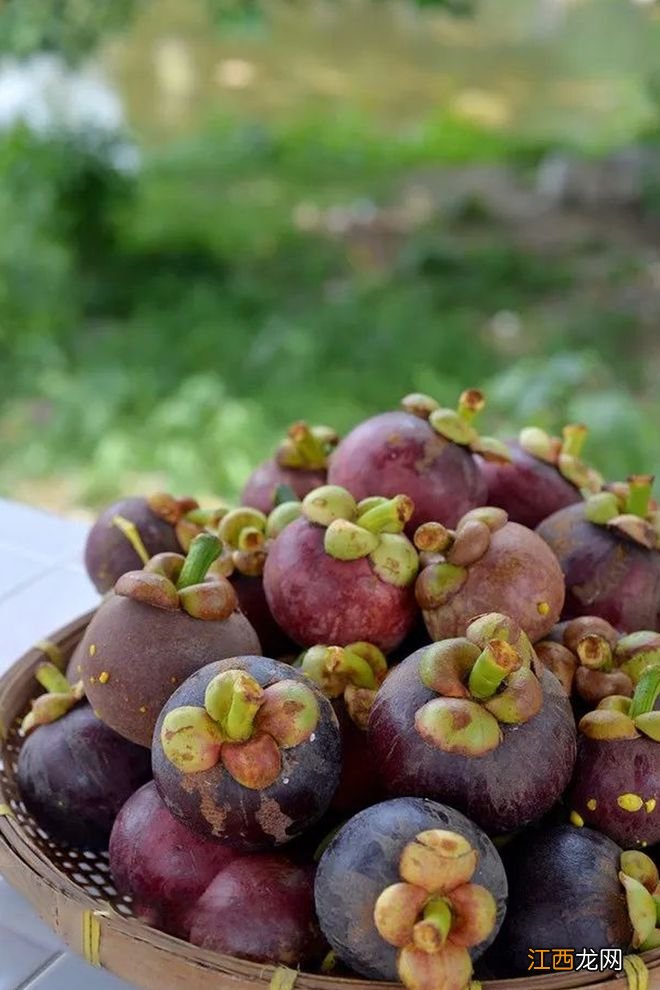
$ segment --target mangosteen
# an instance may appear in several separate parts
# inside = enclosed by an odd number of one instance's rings
[[[624,634],[641,630],[660,631],[660,512],[650,500],[653,477],[639,475],[630,477],[627,485],[613,485],[583,502],[560,510],[541,523],[537,531],[556,555],[565,578],[566,596],[562,616],[567,619],[587,614],[601,616]]]
[[[90,529],[84,552],[85,566],[90,579],[100,593],[108,592],[123,574],[145,565],[151,557],[163,552],[186,553],[193,537],[203,530],[205,526],[214,524],[226,510],[209,511],[200,509],[198,502],[191,498],[177,499],[165,493],[158,493],[148,497],[129,497],[114,503],[104,510]]]
[[[22,725],[23,732],[28,734],[20,750],[16,770],[17,782],[22,799],[39,824],[54,837],[77,846],[92,849],[105,848],[115,817],[126,800],[151,777],[149,751],[119,736],[100,720],[90,706],[81,702],[81,685],[72,686],[54,664],[46,663],[38,668],[36,675],[46,692],[35,700]]]
[[[654,710],[660,691],[660,664],[648,669],[640,679],[632,699],[622,696],[612,696],[601,701],[597,708],[583,717],[579,724],[578,752],[569,797],[573,824],[592,826],[627,849],[650,846],[660,842],[660,710]]]
[[[239,611],[236,593],[227,579],[212,566],[220,552],[220,541],[210,533],[195,536],[187,557],[177,554],[158,554],[147,563],[142,571],[129,571],[116,582],[114,594],[103,602],[87,627],[80,649],[80,662],[86,695],[101,719],[117,732],[139,745],[150,746],[156,720],[165,702],[180,683],[194,671],[214,660],[248,651],[260,652],[259,641],[247,618]]]
[[[219,871],[238,855],[234,849],[215,840],[207,838],[189,829],[169,812],[159,795],[154,782],[150,781],[133,794],[122,807],[114,823],[109,844],[110,867],[114,883],[119,893],[131,896],[133,913],[145,923],[181,938],[189,939],[191,911]]]
[[[412,501],[403,494],[391,499],[371,498],[359,503],[344,489],[334,486],[322,486],[306,496],[302,504],[302,516],[284,528],[270,546],[264,569],[264,587],[268,603],[275,620],[296,643],[307,648],[322,642],[343,646],[356,641],[369,641],[386,653],[396,647],[413,627],[418,614],[414,592],[414,582],[418,567],[418,558],[414,547],[402,532],[413,511]]]
[[[474,963],[494,939],[505,915],[507,892],[506,875],[498,853],[486,834],[453,808],[424,799],[402,798],[381,803],[356,814],[333,838],[319,861],[315,885],[316,908],[322,931],[337,956],[355,972],[375,980],[400,981],[413,990],[464,990],[470,980]]]
[[[535,532],[509,520],[504,510],[491,507],[476,508],[462,517],[454,533],[438,523],[428,523],[415,532],[415,544],[420,551],[422,568],[416,583],[415,591],[431,640],[464,635],[468,625],[475,616],[492,611],[503,612],[517,621],[534,642],[546,635],[559,618],[564,598],[564,580],[556,558]]]
[[[583,492],[592,493],[600,491],[603,483],[602,477],[580,459],[588,428],[577,423],[563,427],[563,440],[549,435],[544,430],[534,427],[524,428],[517,439],[506,442],[511,458],[509,463],[480,460],[480,466],[488,487],[487,504],[504,509],[511,521],[533,529],[546,518],[562,508],[582,501]]]
[[[257,962],[292,966],[308,966],[320,962],[324,954],[325,944],[317,922],[314,901],[314,867],[292,862],[281,853],[261,853],[238,855],[223,867],[190,911],[190,942],[202,948]]]
[[[474,455],[478,452],[483,458],[508,462],[509,454],[505,445],[491,438],[480,437],[474,426],[475,418],[485,405],[484,394],[472,388],[461,395],[457,410],[442,408],[432,397],[421,394],[410,394],[401,401],[402,410],[389,412],[367,419],[352,430],[342,441],[330,459],[328,483],[346,488],[359,502],[375,492],[388,498],[403,493],[413,501],[415,510],[409,522],[409,533],[424,522],[440,520],[453,527],[467,511],[486,502],[487,487]]]
[[[342,766],[340,782],[332,803],[332,809],[341,812],[354,812],[375,803],[384,797],[366,734],[369,714],[378,690],[388,672],[387,659],[378,648],[366,642],[356,642],[343,647],[318,645],[305,652],[301,659],[300,668],[304,674],[312,679],[327,698],[331,699],[340,728],[342,747]]]
[[[509,884],[509,895],[506,918],[490,955],[500,973],[509,976],[529,975],[531,952],[561,948],[572,949],[575,953],[615,949],[646,949],[655,932],[655,909],[652,895],[638,878],[642,876],[648,883],[651,873],[657,874],[652,862],[641,853],[625,853],[610,839],[589,829],[560,826],[524,834],[503,853]]]
[[[279,446],[274,457],[266,461],[255,469],[244,486],[241,496],[241,503],[268,515],[278,503],[278,490],[286,489],[299,499],[326,482],[328,456],[339,441],[337,433],[331,428],[324,426],[311,427],[301,420],[289,428],[287,436]]]
[[[246,851],[281,845],[291,840],[319,819],[328,808],[338,784],[341,764],[340,732],[332,706],[310,679],[287,665],[258,656],[242,656],[207,665],[187,679],[167,701],[154,731],[152,758],[154,778],[167,808],[189,827]]]
[[[576,728],[570,704],[558,680],[538,663],[528,638],[515,621],[502,614],[487,614],[471,622],[463,638],[447,639],[418,651],[390,672],[376,696],[369,719],[368,736],[378,771],[389,794],[411,795],[447,801],[491,834],[505,834],[541,818],[558,800],[570,781],[576,750]]]

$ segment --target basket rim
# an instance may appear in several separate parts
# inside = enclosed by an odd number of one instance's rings
[[[89,917],[96,919],[101,947],[110,940],[112,944],[149,947],[170,958],[183,962],[199,974],[201,970],[227,977],[238,990],[248,986],[264,988],[274,985],[274,975],[284,967],[260,964],[200,948],[155,929],[134,918],[125,917],[110,904],[94,898],[59,869],[37,845],[9,809],[9,798],[0,779],[0,808],[6,809],[0,816],[0,873],[29,900],[42,917],[64,940],[72,950],[88,958],[83,937],[84,920]],[[616,975],[575,971],[571,973],[554,973],[511,979],[482,981],[483,990],[570,990],[585,987],[614,989],[627,986],[627,980]],[[14,688],[32,686],[34,667],[45,658],[42,641],[29,649],[0,676],[0,747],[4,742],[7,731],[22,712],[9,707],[9,718],[3,716],[3,705]],[[294,971],[296,990],[329,990],[339,986],[351,990],[401,990],[401,984],[348,977]],[[91,609],[53,632],[45,641],[57,646],[66,662],[80,640],[96,609]],[[651,975],[651,985],[660,988],[660,948],[642,955]],[[101,948],[99,965],[127,979],[125,970],[116,966],[116,960]]]

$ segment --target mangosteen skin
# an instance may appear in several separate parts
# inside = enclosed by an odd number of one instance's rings
[[[570,808],[578,813],[586,825],[601,832],[625,849],[645,848],[660,842],[660,745],[647,737],[627,740],[594,740],[580,733],[574,774],[569,795]],[[616,800],[623,795],[635,795],[641,797],[642,805],[637,811],[625,811]],[[595,800],[596,808],[588,805]]]
[[[398,587],[381,579],[375,572],[367,557],[349,561],[341,561],[327,554],[324,548],[325,528],[299,518],[286,527],[272,544],[264,567],[264,589],[273,617],[295,642],[304,647],[325,643],[341,646],[362,640],[372,643],[386,653],[395,648],[413,627],[418,614],[413,581],[408,587]]]
[[[251,576],[235,571],[229,578],[238,598],[240,608],[256,632],[263,655],[279,659],[295,656],[298,652],[297,647],[276,622],[271,613],[265,594],[262,575]]]
[[[87,698],[102,719],[117,732],[139,745],[150,747],[156,721],[164,705],[176,687],[194,672],[212,661],[249,652],[260,653],[260,645],[255,632],[245,616],[237,610],[223,621],[195,619],[184,611],[158,608],[123,596],[113,595],[102,603],[86,630],[80,648],[82,675]],[[110,675],[105,684],[99,678],[104,672]]]
[[[529,722],[516,726],[501,725],[503,740],[497,748],[482,756],[470,757],[445,752],[423,739],[415,727],[415,715],[419,708],[438,696],[421,682],[419,668],[424,652],[422,648],[390,672],[378,693],[369,720],[368,734],[376,765],[386,790],[392,795],[426,797],[451,804],[492,835],[506,834],[539,819],[553,806],[570,782],[576,755],[576,729],[570,703],[556,677],[545,669],[540,676],[544,700],[542,710]]]
[[[221,870],[193,909],[190,940],[193,944],[206,949],[257,962],[295,966],[307,965],[322,959],[324,944],[316,917],[314,903],[314,868],[310,865],[294,864],[280,854],[259,853],[238,856]]]
[[[435,431],[425,419],[403,411],[392,411],[367,419],[352,430],[341,442],[329,459],[328,483],[346,488],[357,501],[375,494],[387,497],[406,494],[414,501],[415,511],[406,529],[409,534],[424,522],[437,521],[452,529],[470,509],[486,504],[487,485],[470,450],[446,439]]]
[[[115,886],[120,893],[133,897],[133,913],[149,925],[186,940],[189,936],[191,910],[220,870],[237,856],[234,849],[193,832],[170,814],[159,795],[154,782],[150,781],[133,794],[119,811],[110,836],[109,849],[110,868]]]
[[[561,618],[570,619],[583,615],[597,615],[605,619],[624,634],[642,629],[660,631],[660,552],[644,548],[628,538],[601,525],[593,524],[584,518],[584,503],[560,510],[540,524],[537,531],[556,555],[565,577],[566,597]]]
[[[358,727],[349,714],[343,699],[339,698],[332,702],[338,721],[341,734],[342,756],[342,765],[339,785],[332,801],[332,809],[338,813],[350,814],[383,800],[386,796],[378,775],[373,754],[369,745],[367,732]]]
[[[18,786],[24,803],[40,825],[55,837],[77,846],[90,849],[105,849],[117,813],[127,799],[151,777],[149,751],[124,739],[103,723],[88,704],[80,704],[54,722],[40,726],[27,737],[20,750],[16,770]]]
[[[478,615],[490,612],[500,612],[514,618],[534,643],[544,637],[559,619],[564,600],[564,579],[556,558],[535,532],[514,522],[507,522],[503,527],[492,533],[489,547],[483,557],[467,567],[467,579],[454,595],[443,604],[423,612],[429,636],[435,641],[463,635],[471,621]]]
[[[118,515],[135,524],[147,552],[152,556],[162,552],[182,552],[173,525],[153,513],[144,497],[129,497],[113,503],[102,512],[89,531],[84,552],[84,561],[88,576],[98,591],[103,594],[112,589],[120,576],[129,571],[142,569],[143,562],[127,538],[111,521]]]
[[[366,809],[356,815],[333,837],[318,863],[315,885],[316,910],[323,933],[341,960],[357,973],[372,979],[398,982],[397,965],[397,949],[384,941],[375,928],[373,917],[375,902],[385,888],[400,881],[399,863],[403,848],[421,832],[434,829],[454,831],[467,839],[478,853],[478,867],[471,882],[485,886],[497,902],[497,918],[493,932],[487,940],[470,950],[471,957],[478,958],[493,941],[505,916],[507,897],[507,879],[499,854],[484,832],[454,809],[429,800],[408,797],[386,801]]]
[[[338,723],[331,704],[309,678],[287,665],[259,656],[236,656],[206,666],[188,678],[167,702],[158,720],[153,736],[152,769],[159,792],[170,812],[192,829],[221,840],[243,851],[266,849],[289,842],[322,817],[329,806],[338,785],[341,765],[341,745]],[[277,780],[263,791],[246,788],[233,779],[220,762],[210,770],[186,774],[177,769],[165,756],[160,740],[163,720],[169,711],[181,706],[203,707],[206,687],[216,675],[228,670],[246,670],[265,688],[282,680],[294,680],[305,684],[316,696],[320,710],[319,723],[307,742],[281,751],[282,770]]]
[[[557,467],[535,457],[522,448],[517,440],[511,439],[506,442],[511,455],[511,463],[499,463],[478,458],[479,467],[488,487],[487,504],[504,509],[511,521],[533,529],[546,518],[562,508],[583,501],[578,489],[562,475]]]
[[[317,469],[289,468],[280,466],[275,459],[270,459],[258,466],[248,479],[241,493],[240,505],[252,507],[268,515],[275,506],[275,498],[278,487],[286,486],[292,489],[301,501],[310,492],[326,483],[327,472],[325,468]]]
[[[574,948],[576,952],[582,950],[612,948],[628,949],[632,939],[632,928],[628,915],[625,894],[618,878],[621,849],[608,838],[590,829],[562,826],[528,833],[515,840],[503,853],[509,884],[509,899],[505,920],[492,951],[492,958],[497,961],[497,969],[511,975],[528,975],[530,949]]]

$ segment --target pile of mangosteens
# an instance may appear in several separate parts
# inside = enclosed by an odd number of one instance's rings
[[[643,952],[660,947],[660,519],[649,475],[609,483],[581,457],[587,428],[571,423],[559,439],[532,425],[507,443],[479,435],[475,423],[485,404],[483,393],[469,388],[451,409],[417,392],[404,397],[399,410],[374,415],[341,439],[333,429],[296,422],[273,456],[247,479],[239,506],[201,507],[195,499],[161,494],[123,499],[105,510],[90,531],[84,560],[91,580],[104,597],[64,670],[44,662],[34,672],[41,689],[23,716],[16,777],[25,806],[57,842],[108,851],[114,884],[140,922],[198,946],[251,961],[343,977],[400,982],[410,990],[467,990],[475,979],[527,976],[532,952],[621,950],[627,973],[644,983]]]

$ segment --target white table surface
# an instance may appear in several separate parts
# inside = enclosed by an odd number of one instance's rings
[[[87,527],[22,505],[0,499],[0,673],[33,644],[95,605],[100,598],[87,577],[81,562]],[[127,990],[132,990],[129,985],[100,969],[94,968],[67,950],[65,945],[43,924],[26,901],[0,876],[0,990]]]

